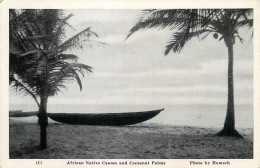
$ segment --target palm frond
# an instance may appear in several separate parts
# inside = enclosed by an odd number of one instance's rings
[[[187,34],[186,30],[184,30],[181,32],[174,33],[172,37],[172,40],[167,43],[170,43],[166,46],[165,55],[168,55],[171,50],[173,50],[173,52],[180,52],[188,40],[189,41],[191,38],[196,37],[197,37],[206,32],[211,32],[211,30],[206,30],[204,29],[199,31],[193,32],[189,32],[191,33]]]
[[[102,45],[106,44],[94,39],[99,36],[94,32],[89,27],[78,33],[72,37],[64,41],[66,26],[73,27],[67,22],[72,16],[72,14],[65,17],[63,17],[61,10],[44,9],[28,10],[26,9],[19,12],[16,10],[10,10],[9,15],[10,35],[9,42],[9,58],[10,62],[9,71],[10,76],[16,76],[20,79],[16,83],[11,77],[9,81],[11,85],[12,83],[19,93],[28,94],[26,90],[31,91],[35,96],[34,98],[41,95],[46,92],[47,87],[48,96],[55,95],[63,89],[67,89],[64,83],[77,80],[76,81],[82,91],[82,83],[79,74],[82,74],[84,78],[84,73],[92,72],[92,68],[86,65],[77,63],[78,57],[73,54],[65,53],[66,50],[74,48],[81,48],[86,46],[91,47],[97,44]]]
[[[252,28],[253,26],[253,19],[246,19],[248,20],[243,20],[237,23],[236,25],[236,29],[238,29],[243,26],[247,25],[249,27],[247,28]]]
[[[57,47],[58,52],[60,53],[64,51],[65,51],[70,48],[78,47],[82,48],[83,46],[81,44],[81,40],[82,42],[81,38],[84,37],[90,38],[90,37],[94,35],[94,36],[98,37],[98,35],[94,32],[90,30],[90,27],[87,28],[70,38],[63,43]]]
[[[21,40],[39,40],[40,39],[52,37],[54,35],[42,35],[38,36],[30,36],[19,39]]]
[[[77,73],[74,74],[78,84],[80,88],[80,92],[82,89],[82,85],[81,80]]]
[[[80,88],[81,91],[82,89],[82,84],[80,78],[77,73],[77,71],[81,73],[83,73],[83,71],[90,72],[92,72],[92,67],[89,66],[84,64],[76,63],[72,63],[65,66],[63,68],[56,72],[53,72],[49,78],[48,84],[49,82],[50,86],[49,88],[54,88],[58,85],[59,85],[66,80],[68,81],[72,81],[72,80],[76,79],[77,82]]]
[[[73,54],[58,54],[57,57],[58,59],[63,60],[68,60],[77,61],[78,60],[78,56],[77,56]]]
[[[153,28],[157,28],[161,29],[168,28],[173,31],[174,31],[172,39],[166,47],[165,56],[172,50],[174,52],[180,52],[183,47],[184,47],[185,43],[193,37],[200,37],[201,33],[202,34],[206,32],[208,33],[202,37],[201,40],[204,40],[209,34],[214,32],[223,35],[220,39],[226,37],[230,35],[234,35],[237,29],[239,29],[241,26],[248,25],[251,29],[253,25],[253,19],[249,19],[247,16],[251,15],[253,13],[252,9],[177,9],[161,10],[154,9],[150,10],[143,10],[141,16],[139,20],[130,30],[125,40],[129,38],[133,34],[139,30],[144,29]],[[237,26],[233,29],[228,28],[231,24],[232,27]],[[241,42],[243,40],[238,36]]]
[[[132,27],[127,36],[125,40],[129,38],[130,36],[136,32],[141,29],[154,28],[158,28],[162,29],[167,27],[170,26],[174,25],[175,26],[171,27],[172,29],[183,26],[185,24],[186,18],[182,16],[177,17],[178,12],[173,10],[149,10],[147,11],[143,11],[143,15],[140,19],[139,22],[137,22],[135,26]],[[184,12],[184,10],[180,10],[183,12]]]
[[[29,95],[34,99],[38,106],[39,108],[40,106],[40,105],[37,99],[35,94],[32,92],[34,91],[32,91],[21,82],[14,78],[15,77],[11,75],[10,77],[9,75],[9,80],[11,84],[12,87],[15,88],[16,91],[19,92],[24,92],[24,93]]]

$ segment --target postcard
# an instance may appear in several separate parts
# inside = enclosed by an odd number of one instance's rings
[[[46,168],[53,167],[106,168],[140,168],[205,167],[260,167],[259,128],[260,68],[259,43],[259,22],[260,4],[258,0],[218,1],[199,0],[195,1],[115,1],[111,0],[91,1],[62,1],[4,0],[0,3],[1,23],[1,67],[1,115],[1,154],[0,167],[5,168],[21,167]]]

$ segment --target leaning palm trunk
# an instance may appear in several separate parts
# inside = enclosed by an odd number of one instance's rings
[[[230,38],[225,39],[226,44],[228,48],[228,94],[227,111],[223,129],[218,133],[217,134],[217,135],[222,136],[233,136],[241,138],[243,137],[236,131],[235,126],[235,118],[234,99],[234,92],[233,73],[233,53],[234,37],[230,37]]]
[[[47,128],[48,124],[47,111],[47,101],[48,97],[46,95],[42,95],[44,96],[41,96],[41,100],[40,105],[38,117],[38,123],[40,127],[40,149],[46,149],[47,147]]]

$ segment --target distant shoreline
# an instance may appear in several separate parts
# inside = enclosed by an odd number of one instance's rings
[[[178,106],[172,105],[113,105],[69,105],[71,104],[63,105],[54,105],[50,104],[47,109],[48,112],[52,113],[113,113],[130,112],[145,111],[159,109],[164,108],[164,111],[158,115],[147,122],[152,123],[166,124],[175,125],[188,125],[206,127],[223,127],[224,122],[226,114],[226,105],[193,105],[189,106],[177,105]],[[254,120],[253,116],[254,112],[253,106],[243,105],[238,105],[235,107],[236,123],[236,128],[254,128]],[[31,105],[21,105],[14,107],[10,108],[10,110],[34,111],[38,110],[36,105],[32,107]]]

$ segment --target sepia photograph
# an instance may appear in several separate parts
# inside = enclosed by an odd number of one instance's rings
[[[9,9],[9,159],[253,159],[254,129],[254,53],[253,43],[254,35],[254,12],[253,8],[192,9]],[[229,164],[229,161],[215,164]],[[145,161],[136,164],[145,165]]]

